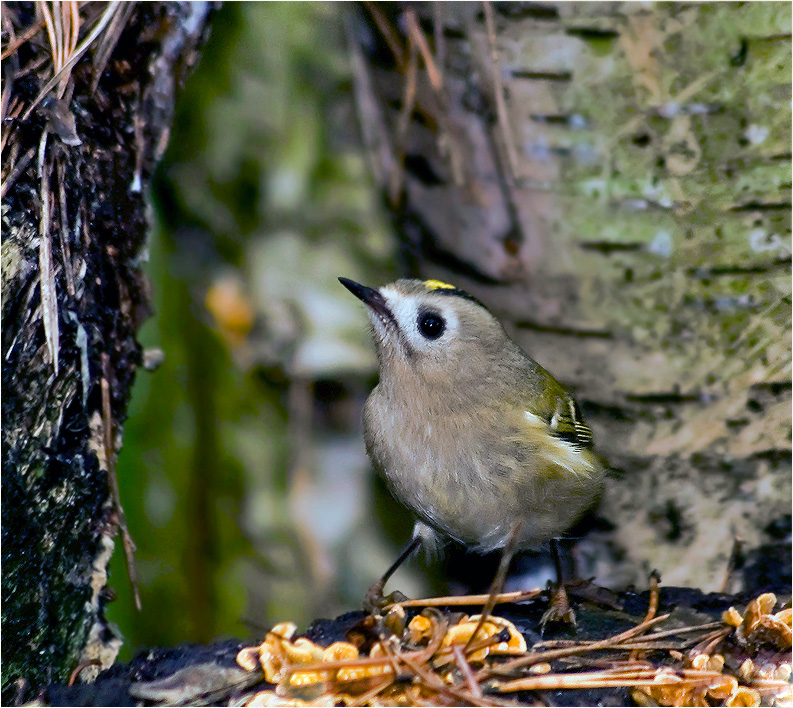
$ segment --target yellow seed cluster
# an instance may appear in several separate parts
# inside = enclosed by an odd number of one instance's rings
[[[527,649],[524,637],[517,630],[511,622],[496,616],[490,616],[477,634],[477,644],[487,644],[490,639],[500,634],[506,628],[509,634],[509,640],[490,645],[469,653],[467,658],[469,662],[482,662],[487,656],[524,654]],[[465,647],[471,639],[480,619],[480,615],[473,615],[448,630],[441,643],[442,649],[457,645]],[[439,652],[439,657],[433,662],[436,667],[444,666],[454,661],[454,656],[450,653],[444,656],[443,652]]]
[[[404,608],[397,605],[356,639],[365,650],[349,642],[337,642],[324,649],[305,638],[295,638],[296,628],[292,622],[275,625],[261,645],[240,650],[236,661],[247,671],[259,671],[272,686],[249,697],[246,706],[361,705],[409,705],[470,704],[465,698],[478,695],[482,701],[496,693],[625,686],[639,706],[792,706],[791,667],[783,652],[789,651],[792,613],[789,608],[773,613],[778,601],[774,595],[765,593],[750,603],[742,613],[731,607],[723,616],[724,626],[688,652],[669,650],[674,666],[655,667],[632,649],[631,658],[604,667],[601,660],[596,671],[553,672],[554,651],[528,650],[523,636],[509,620],[491,615],[477,631],[480,616],[427,609],[407,622]],[[733,652],[728,660],[715,649],[721,646],[734,651],[736,644],[748,656],[736,670]],[[498,665],[503,666],[513,678],[505,680],[498,675]],[[583,642],[580,648],[583,657],[589,644],[595,646],[603,642]],[[612,650],[620,649],[617,635]],[[643,639],[651,644],[652,633]]]
[[[722,615],[722,619],[726,624],[735,628],[735,637],[739,643],[745,645],[766,642],[773,644],[782,650],[790,649],[793,638],[793,609],[787,608],[776,613],[771,614],[777,603],[777,597],[772,593],[766,593],[759,596],[748,605],[742,616],[733,606]]]
[[[415,660],[424,652],[431,652],[421,660],[437,672],[438,680],[449,686],[456,684],[453,672],[458,668],[452,646],[464,647],[472,637],[480,617],[461,615],[458,624],[448,627],[439,621],[437,616],[420,615],[413,618],[404,632],[405,646],[395,637],[375,643],[368,656],[361,657],[356,646],[348,642],[337,642],[324,649],[303,638],[293,639],[296,629],[294,623],[282,623],[274,626],[261,646],[242,649],[237,656],[238,665],[249,671],[261,670],[268,682],[275,685],[274,690],[259,691],[246,705],[258,706],[324,704],[346,705],[360,700],[361,696],[381,685],[391,705],[413,705],[430,701],[438,694],[423,684],[415,685],[394,683],[397,662],[407,656]],[[466,657],[471,665],[481,665],[486,657],[525,653],[526,645],[523,637],[510,621],[494,616],[485,622],[477,634],[476,643],[483,646]],[[501,635],[509,636],[506,641],[492,641]]]
[[[633,698],[639,705],[650,706],[698,706],[707,707],[716,705],[727,706],[760,706],[760,693],[754,689],[739,685],[737,680],[732,676],[704,668],[685,671],[678,671],[667,669],[657,672],[652,685],[637,688],[632,691]]]
[[[725,659],[721,654],[690,653],[684,663],[685,669],[677,674],[658,678],[658,685],[637,688],[632,691],[633,698],[641,705],[672,706],[758,706],[762,703],[775,706],[793,706],[793,691],[790,686],[791,665],[772,661],[757,664],[750,657],[743,661],[735,676],[724,673]],[[748,647],[774,645],[781,650],[789,650],[791,646],[791,624],[793,613],[789,607],[772,615],[778,600],[773,593],[764,593],[748,604],[743,615],[733,606],[723,613],[722,620],[738,644]]]

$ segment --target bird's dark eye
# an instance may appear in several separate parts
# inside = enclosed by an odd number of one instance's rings
[[[420,331],[425,338],[432,340],[438,339],[444,332],[446,325],[445,321],[440,315],[430,312],[420,313],[418,320],[418,326]]]

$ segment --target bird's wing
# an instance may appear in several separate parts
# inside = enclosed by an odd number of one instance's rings
[[[555,405],[548,421],[549,428],[555,436],[584,448],[592,448],[593,438],[591,429],[584,423],[580,409],[574,399],[567,395],[558,395],[555,399]]]

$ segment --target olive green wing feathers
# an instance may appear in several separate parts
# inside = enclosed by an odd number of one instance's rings
[[[583,448],[591,449],[593,445],[592,431],[584,421],[579,407],[575,400],[566,394],[556,396],[554,409],[548,420],[549,428],[554,435],[564,440],[575,444]]]

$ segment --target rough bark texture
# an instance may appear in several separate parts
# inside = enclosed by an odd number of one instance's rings
[[[53,680],[65,681],[79,662],[95,661],[105,668],[114,660],[121,639],[104,618],[108,564],[121,513],[113,499],[109,471],[121,442],[121,429],[135,372],[143,357],[135,333],[148,312],[147,282],[139,266],[146,256],[147,223],[144,190],[167,141],[176,86],[196,59],[210,7],[205,3],[122,4],[103,33],[73,69],[60,105],[45,100],[24,119],[24,113],[52,74],[51,51],[43,28],[22,43],[4,60],[3,109],[2,387],[2,564],[3,704],[8,704],[15,690],[21,695]],[[12,47],[39,21],[33,3],[4,4],[3,46]],[[96,2],[81,9],[81,41],[109,6]],[[103,404],[103,386],[109,394],[109,411]]]
[[[378,4],[362,6],[354,24],[356,87],[363,126],[377,176],[398,223],[408,269],[419,276],[445,279],[472,292],[501,316],[522,346],[574,390],[594,431],[597,446],[614,468],[598,512],[614,526],[578,545],[582,571],[610,584],[643,583],[650,568],[659,568],[666,582],[715,590],[721,586],[736,535],[750,557],[790,539],[790,5],[785,3],[709,4],[565,3]]]

